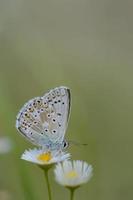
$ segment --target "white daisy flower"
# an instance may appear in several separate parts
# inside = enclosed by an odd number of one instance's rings
[[[55,178],[58,183],[68,188],[76,188],[85,183],[91,178],[92,174],[92,166],[82,161],[78,160],[76,161],[65,161],[62,163],[57,164],[54,171],[55,174]]]
[[[36,149],[31,149],[27,150],[22,154],[21,159],[37,164],[41,166],[48,166],[65,160],[66,158],[67,160],[70,156],[70,154],[68,153],[66,153],[58,151],[48,151],[41,149],[34,148]]]

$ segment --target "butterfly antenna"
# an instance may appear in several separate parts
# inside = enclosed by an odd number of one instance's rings
[[[72,144],[78,146],[87,146],[89,144],[85,143],[81,143],[76,141],[70,140],[69,139],[69,144]]]

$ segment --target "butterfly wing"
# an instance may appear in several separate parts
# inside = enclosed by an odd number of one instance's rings
[[[50,137],[53,141],[54,142],[59,142],[61,143],[63,141],[66,130],[68,123],[70,112],[70,106],[71,102],[70,89],[62,86],[63,87],[58,87],[54,89],[49,91],[45,96],[44,94],[44,99],[48,99],[46,100],[49,104],[49,106],[51,106],[53,112],[50,117],[49,124],[50,133],[51,133]]]
[[[27,102],[22,108],[19,113],[17,117],[16,123],[16,127],[20,132],[23,136],[24,136],[31,142],[39,146],[46,146],[50,144],[61,144],[64,138],[68,122],[70,111],[70,90],[66,87],[61,86],[51,90],[43,96],[41,97],[37,97]]]

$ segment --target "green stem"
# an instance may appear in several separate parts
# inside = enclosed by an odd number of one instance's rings
[[[71,188],[70,191],[70,200],[74,200],[74,195],[75,189]]]
[[[51,194],[51,190],[48,176],[48,170],[46,169],[45,168],[44,172],[47,185],[48,194],[49,198],[49,200],[52,200]]]

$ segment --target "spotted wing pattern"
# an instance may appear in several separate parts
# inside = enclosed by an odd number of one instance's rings
[[[45,147],[46,146],[50,144],[54,145],[55,144],[62,143],[63,141],[67,126],[70,112],[70,90],[66,87],[61,86],[51,90],[43,96],[41,97],[37,97],[28,101],[22,108],[19,113],[17,117],[16,123],[16,127],[20,132],[23,136],[24,136],[31,142],[36,145]]]

